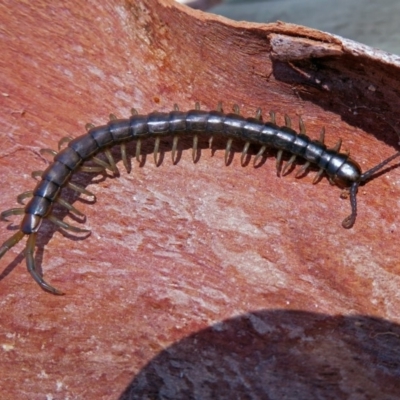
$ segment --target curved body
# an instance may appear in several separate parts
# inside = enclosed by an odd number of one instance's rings
[[[26,197],[32,197],[24,208],[7,210],[1,214],[3,218],[15,214],[24,214],[19,231],[0,246],[0,258],[26,235],[29,235],[26,247],[26,258],[28,269],[32,276],[42,288],[55,294],[64,294],[44,281],[42,277],[36,270],[33,257],[36,235],[45,217],[65,229],[81,232],[86,230],[74,227],[58,219],[51,214],[54,202],[58,202],[74,212],[81,213],[61,198],[62,188],[67,186],[81,193],[92,194],[85,189],[69,182],[73,174],[80,170],[98,172],[107,168],[115,172],[117,168],[109,150],[113,146],[120,145],[124,164],[128,170],[125,143],[133,141],[137,141],[136,158],[140,153],[140,144],[143,138],[156,138],[154,153],[156,161],[160,137],[174,136],[172,152],[173,160],[179,136],[193,135],[193,155],[197,147],[198,136],[211,137],[218,135],[227,139],[225,161],[233,140],[245,143],[242,154],[242,160],[250,144],[260,145],[261,149],[257,155],[255,161],[260,157],[266,148],[278,149],[277,166],[279,175],[282,153],[286,152],[292,155],[282,172],[285,172],[298,156],[306,161],[299,172],[303,173],[311,165],[318,167],[319,171],[314,182],[318,181],[322,173],[326,173],[331,181],[351,188],[350,190],[352,214],[343,221],[344,228],[349,228],[354,224],[356,216],[356,195],[359,184],[400,154],[397,153],[363,175],[358,164],[346,154],[339,152],[340,143],[332,149],[328,149],[323,142],[323,133],[319,140],[312,140],[306,135],[303,123],[300,119],[300,134],[292,129],[289,117],[285,116],[286,126],[280,127],[275,123],[275,115],[271,113],[271,122],[262,122],[260,110],[255,118],[244,118],[239,113],[239,109],[236,105],[233,113],[224,114],[221,107],[216,111],[202,111],[196,103],[196,109],[184,113],[176,109],[168,113],[155,112],[145,115],[133,115],[128,119],[111,119],[108,124],[90,128],[86,134],[72,140],[66,138],[69,146],[57,153],[50,150],[44,150],[55,154],[53,161],[45,171],[40,174],[41,178],[34,189],[19,196],[19,200]],[[95,154],[105,152],[109,163],[99,160]],[[85,167],[84,163],[89,160],[98,163],[100,167]]]

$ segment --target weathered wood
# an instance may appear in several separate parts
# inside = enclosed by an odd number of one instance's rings
[[[202,384],[213,386],[208,398],[245,398],[253,392],[280,399],[298,389],[296,398],[305,398],[316,387],[333,398],[347,398],[358,389],[387,398],[398,398],[399,358],[398,354],[400,309],[400,268],[397,236],[399,223],[400,169],[394,169],[360,188],[359,215],[353,230],[343,230],[341,221],[350,211],[348,200],[340,200],[340,190],[324,180],[312,186],[313,172],[301,179],[276,176],[274,154],[259,168],[240,166],[240,153],[236,153],[230,166],[224,166],[224,150],[202,149],[200,161],[193,166],[190,151],[184,150],[178,165],[171,165],[169,144],[164,146],[164,162],[156,168],[150,155],[142,168],[133,163],[131,175],[122,171],[117,179],[96,179],[87,187],[99,197],[94,205],[77,200],[73,204],[87,215],[87,224],[94,233],[81,241],[58,232],[50,224],[40,233],[37,260],[48,281],[68,294],[60,298],[42,292],[24,269],[21,244],[1,259],[1,390],[12,398],[114,398],[144,375],[152,388],[181,388]],[[226,110],[239,103],[244,116],[254,115],[256,109],[275,110],[282,125],[285,112],[296,122],[301,114],[311,136],[318,138],[320,128],[325,125],[330,146],[339,139],[366,170],[394,152],[397,143],[400,78],[397,58],[315,30],[279,22],[266,25],[239,23],[183,7],[169,0],[141,0],[97,2],[3,1],[0,6],[2,21],[0,164],[3,184],[0,209],[14,207],[16,195],[35,186],[29,173],[46,165],[38,150],[55,146],[60,137],[82,135],[86,122],[103,123],[110,112],[126,117],[132,105],[142,112],[172,109],[175,102],[184,110],[199,100],[204,108],[211,109],[222,99]],[[188,369],[198,351],[212,361],[199,376],[191,376]],[[168,392],[171,398],[197,398],[188,388],[184,395]],[[0,230],[0,242],[12,234],[5,223]],[[177,359],[170,361],[161,351],[170,346]],[[239,318],[248,312],[249,327]],[[289,386],[301,375],[301,386]],[[157,364],[167,375],[157,376]],[[252,375],[250,387],[240,387]],[[292,348],[298,349],[297,357],[290,357]]]

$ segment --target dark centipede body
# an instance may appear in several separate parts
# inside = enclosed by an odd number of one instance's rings
[[[275,115],[271,113],[271,122],[262,122],[260,110],[255,118],[244,118],[240,114],[236,105],[233,113],[224,114],[221,107],[216,111],[202,111],[196,103],[196,109],[185,112],[179,111],[176,106],[174,111],[167,113],[154,112],[146,115],[133,114],[129,119],[111,119],[107,125],[90,128],[86,134],[69,141],[66,148],[55,154],[53,161],[41,175],[41,179],[32,191],[23,193],[19,198],[32,197],[25,208],[7,210],[1,214],[3,218],[13,214],[24,214],[19,231],[0,246],[0,258],[26,235],[29,235],[25,251],[28,269],[32,276],[43,289],[56,294],[64,294],[46,283],[36,269],[33,256],[37,233],[43,220],[47,218],[63,228],[77,232],[86,231],[59,220],[51,214],[54,203],[58,202],[79,215],[79,211],[60,197],[62,188],[67,186],[81,193],[91,194],[87,190],[71,183],[70,179],[75,172],[81,170],[92,172],[99,172],[107,168],[115,172],[117,169],[109,149],[116,145],[120,145],[124,164],[127,169],[125,144],[132,141],[137,141],[137,158],[140,151],[141,140],[152,137],[156,139],[154,152],[156,160],[160,138],[173,135],[174,139],[172,153],[173,160],[178,137],[189,134],[193,135],[193,150],[196,150],[198,137],[202,135],[209,137],[220,135],[227,139],[225,158],[230,151],[232,140],[239,140],[245,143],[242,156],[246,154],[250,144],[260,145],[261,149],[256,158],[260,157],[266,148],[278,149],[277,166],[279,172],[283,151],[292,155],[283,171],[284,173],[298,156],[307,161],[296,176],[301,175],[311,164],[319,168],[316,181],[323,172],[327,174],[331,182],[350,187],[350,194],[352,213],[343,222],[344,228],[349,228],[354,224],[356,216],[356,197],[358,186],[400,154],[396,153],[391,157],[363,174],[359,165],[346,154],[339,152],[340,144],[329,150],[325,145],[322,134],[320,140],[312,140],[306,135],[303,123],[300,119],[300,134],[292,129],[290,119],[285,116],[286,126],[280,128],[275,122]],[[82,165],[89,160],[95,161],[100,167],[89,167]],[[105,152],[108,163],[97,159],[96,154]]]

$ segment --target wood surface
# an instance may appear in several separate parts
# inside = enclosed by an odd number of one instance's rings
[[[35,259],[46,280],[67,293],[61,297],[42,292],[26,271],[21,243],[1,259],[0,292],[0,392],[5,399],[248,399],[253,398],[398,399],[400,395],[400,270],[398,236],[400,225],[400,169],[392,168],[359,189],[359,215],[352,230],[342,229],[341,222],[350,212],[349,200],[340,198],[341,190],[324,179],[313,186],[314,171],[298,180],[294,171],[284,177],[277,177],[273,150],[259,168],[240,165],[241,144],[236,142],[231,163],[225,167],[223,148],[202,148],[199,161],[193,164],[187,142],[176,166],[171,161],[171,140],[162,145],[162,165],[154,166],[151,143],[147,145],[144,166],[132,161],[132,173],[126,173],[119,158],[120,177],[81,175],[78,181],[98,196],[95,204],[73,197],[74,205],[87,215],[85,225],[93,231],[89,237],[67,234],[45,222],[39,236]],[[170,0],[34,2],[4,0],[0,5],[2,55],[0,59],[0,128],[1,210],[16,206],[16,196],[36,185],[29,173],[46,167],[48,160],[38,152],[42,148],[56,148],[59,138],[84,134],[86,123],[103,124],[111,113],[128,118],[131,106],[146,114],[154,110],[169,111],[176,102],[182,109],[191,109],[197,100],[204,109],[214,109],[220,99],[228,112],[238,103],[244,116],[253,116],[260,106],[266,119],[273,109],[282,125],[286,112],[296,126],[301,115],[310,136],[318,138],[321,127],[326,126],[326,143],[332,147],[339,139],[365,171],[395,152],[398,147],[400,71],[399,58],[308,28],[279,22],[265,25],[233,21],[184,7]],[[10,237],[20,219],[1,224],[0,243]],[[57,214],[67,222],[79,224],[59,207]]]

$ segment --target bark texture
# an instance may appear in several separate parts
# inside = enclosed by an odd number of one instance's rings
[[[170,161],[171,141],[162,144],[163,162],[157,168],[152,161],[150,142],[145,163],[139,167],[133,159],[130,175],[121,166],[119,178],[82,175],[79,181],[98,196],[97,204],[71,199],[85,214],[93,235],[78,238],[45,224],[39,237],[36,260],[47,280],[68,294],[60,298],[41,291],[25,270],[21,243],[1,259],[0,387],[3,398],[173,399],[324,398],[399,398],[400,291],[399,232],[400,170],[385,172],[359,190],[359,215],[353,230],[342,229],[341,221],[350,212],[349,201],[340,199],[340,190],[324,180],[312,186],[313,172],[298,180],[293,172],[282,178],[276,176],[274,151],[261,167],[241,166],[239,153],[235,153],[229,166],[225,166],[223,149],[202,149],[199,162],[193,165],[190,149],[183,150],[177,166]],[[17,194],[34,187],[30,172],[47,166],[40,148],[55,147],[60,137],[83,135],[85,123],[104,124],[110,112],[126,118],[132,105],[143,113],[172,109],[175,102],[183,109],[193,108],[197,100],[206,109],[213,109],[221,99],[227,111],[237,102],[245,116],[252,116],[260,106],[266,116],[273,109],[282,125],[285,113],[292,117],[294,126],[302,115],[310,136],[317,138],[321,127],[327,127],[326,143],[333,146],[339,138],[365,171],[393,153],[397,143],[400,78],[398,58],[319,31],[279,22],[265,25],[239,23],[187,8],[168,0],[33,2],[4,0],[0,5],[2,54],[0,61],[1,186],[0,209],[13,208]],[[12,235],[13,224],[2,224],[0,242]],[[60,207],[58,215],[76,224]]]

